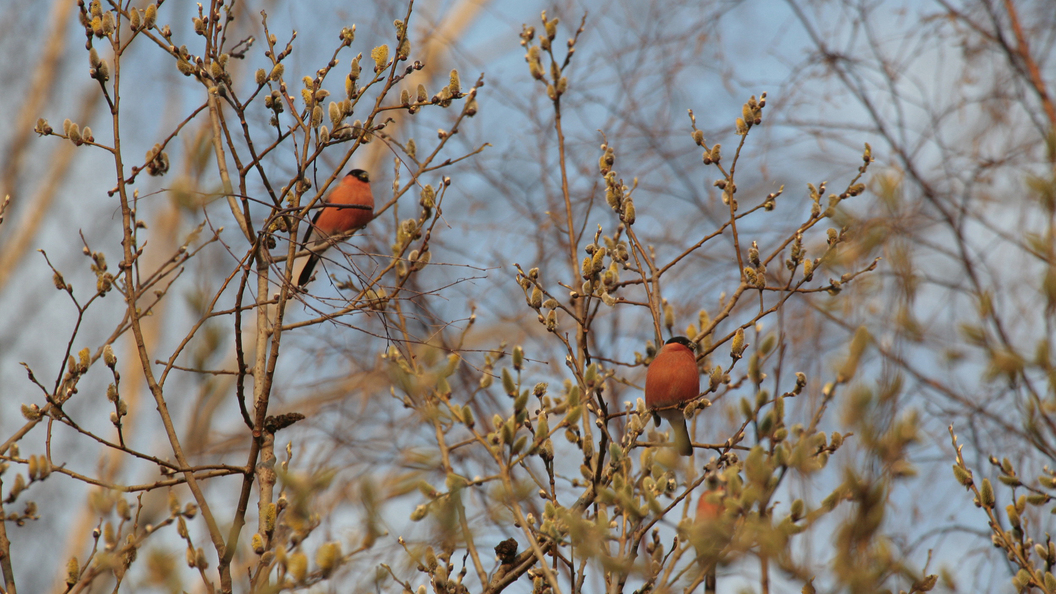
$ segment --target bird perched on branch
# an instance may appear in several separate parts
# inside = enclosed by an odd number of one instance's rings
[[[352,169],[341,181],[323,200],[323,205],[316,213],[304,235],[303,244],[311,253],[300,262],[295,263],[292,278],[296,279],[297,285],[303,288],[312,278],[312,273],[319,261],[322,253],[333,243],[332,237],[348,234],[368,224],[373,218],[374,199],[371,191],[368,173],[361,169]],[[303,261],[303,267],[298,270]]]
[[[721,559],[721,551],[729,541],[728,527],[723,524],[722,519],[724,510],[723,499],[726,491],[711,476],[707,482],[712,485],[701,495],[698,502],[696,520],[697,529],[695,546],[704,571],[705,594],[715,594],[716,588],[717,565]]]
[[[693,348],[693,343],[685,337],[670,338],[663,346],[647,369],[645,396],[646,406],[654,410],[654,418],[659,426],[659,417],[667,419],[672,426],[675,447],[682,456],[692,456],[692,447],[681,405],[697,397],[700,390],[699,372]]]

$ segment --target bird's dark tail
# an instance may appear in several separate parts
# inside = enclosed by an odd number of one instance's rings
[[[320,258],[318,254],[314,254],[309,255],[304,267],[301,271],[297,281],[297,285],[303,288],[310,280],[315,267]]]

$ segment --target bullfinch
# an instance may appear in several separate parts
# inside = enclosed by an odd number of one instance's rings
[[[695,545],[699,556],[705,565],[705,594],[714,594],[716,590],[716,567],[718,563],[720,553],[725,543],[729,540],[720,522],[724,509],[722,500],[726,491],[720,486],[715,486],[705,491],[700,497],[697,508],[696,521],[699,531]]]
[[[324,204],[316,213],[304,235],[303,244],[311,253],[303,262],[303,266],[298,273],[296,263],[293,276],[299,287],[303,287],[312,279],[312,273],[322,254],[331,245],[330,236],[347,234],[368,224],[373,218],[374,200],[370,186],[369,174],[361,169],[352,169],[341,181],[323,200]]]
[[[691,341],[684,337],[673,337],[666,342],[647,369],[645,392],[646,407],[654,410],[654,417],[659,426],[659,419],[655,415],[667,419],[671,425],[674,435],[674,445],[682,456],[692,456],[692,447],[681,405],[699,396],[700,382],[698,368]]]

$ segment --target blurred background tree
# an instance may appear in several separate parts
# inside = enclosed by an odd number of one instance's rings
[[[720,591],[986,591],[1031,587],[1056,593],[1056,548],[1048,542],[1053,438],[1053,226],[1056,192],[1052,57],[1056,16],[1047,2],[576,2],[532,5],[476,1],[301,5],[285,2],[136,5],[58,1],[27,4],[0,24],[8,118],[0,123],[0,196],[7,196],[0,225],[0,372],[3,378],[0,561],[6,590],[244,591],[288,587],[564,592],[695,589],[716,569]],[[328,253],[323,272],[303,295],[281,281],[297,215],[352,166],[371,171],[379,219]],[[662,340],[683,333],[699,340],[703,395],[689,410],[696,455],[679,461],[638,404],[646,365]]]

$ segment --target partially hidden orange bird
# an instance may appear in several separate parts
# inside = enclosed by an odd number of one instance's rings
[[[682,456],[692,456],[692,447],[681,405],[697,397],[700,391],[700,377],[692,342],[685,337],[678,336],[670,339],[666,342],[647,369],[645,392],[646,406],[654,411],[654,417],[658,426],[660,421],[655,415],[668,420],[672,427],[675,447]]]
[[[312,278],[312,274],[323,252],[331,246],[331,236],[346,234],[365,226],[373,219],[374,200],[371,190],[368,172],[361,169],[352,169],[341,181],[323,200],[323,206],[317,211],[304,235],[303,246],[311,252],[303,261],[303,268],[298,272],[295,264],[293,278],[297,278],[297,286],[304,287]]]
[[[697,536],[700,540],[697,547],[697,551],[705,570],[705,594],[714,594],[716,590],[717,567],[720,552],[723,547],[723,542],[729,540],[721,537],[723,531],[719,522],[722,517],[724,506],[722,501],[725,492],[723,488],[717,485],[707,490],[700,496],[697,507],[696,522],[702,532]]]

